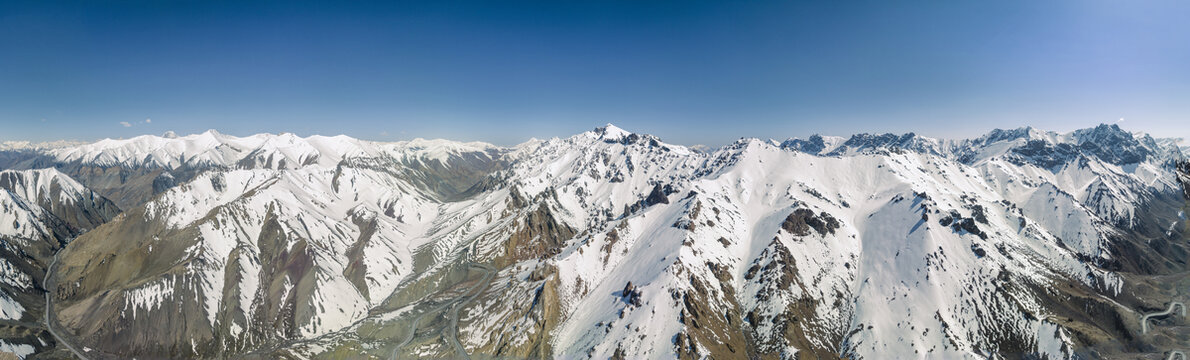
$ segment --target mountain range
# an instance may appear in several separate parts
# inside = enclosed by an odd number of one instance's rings
[[[506,147],[441,140],[374,142],[343,136],[298,136],[286,133],[236,137],[215,132],[43,144],[0,143],[0,350],[26,358],[436,358],[793,359],[982,358],[1027,359],[1163,358],[1165,351],[1190,349],[1190,320],[1175,315],[1156,318],[1143,334],[1140,317],[1190,299],[1186,211],[1190,209],[1190,165],[1177,139],[1158,138],[1108,125],[1062,133],[1027,128],[995,130],[974,139],[942,140],[907,133],[778,140],[745,138],[716,149],[686,147],[608,125],[584,133]]]

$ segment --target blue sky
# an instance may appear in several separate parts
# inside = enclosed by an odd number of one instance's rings
[[[92,139],[215,129],[232,134],[287,131],[301,134],[344,134],[379,141],[418,137],[480,140],[508,146],[535,137],[567,136],[608,122],[677,143],[721,145],[742,136],[780,139],[817,133],[843,135],[859,132],[912,132],[937,137],[973,137],[993,128],[1034,127],[1062,131],[1121,121],[1121,126],[1162,136],[1190,137],[1190,21],[1190,1],[834,1],[830,2],[570,1],[353,2],[159,1],[0,1],[0,140]]]

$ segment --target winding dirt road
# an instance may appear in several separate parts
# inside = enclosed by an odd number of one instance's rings
[[[79,358],[85,360],[89,359],[81,352],[68,342],[65,337],[61,336],[55,329],[57,323],[51,319],[57,319],[53,315],[53,304],[51,300],[51,292],[54,287],[51,283],[52,274],[55,267],[62,252],[66,251],[64,246],[55,255],[47,269],[43,281],[43,287],[46,291],[45,296],[46,305],[44,323],[49,333],[55,338],[58,343],[63,345]]]
[[[1149,320],[1153,317],[1167,316],[1174,312],[1175,307],[1180,307],[1182,316],[1185,317],[1186,315],[1186,309],[1184,304],[1180,302],[1171,302],[1169,308],[1165,311],[1147,314],[1143,316],[1141,321],[1142,329],[1142,334],[1147,334],[1149,330]]]

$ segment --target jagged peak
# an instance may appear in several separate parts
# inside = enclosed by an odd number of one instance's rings
[[[1123,139],[1134,139],[1135,137],[1133,133],[1124,130],[1117,124],[1108,124],[1102,123],[1095,127],[1080,129],[1074,131],[1070,134],[1080,142]]]
[[[977,139],[976,140],[986,144],[987,143],[991,143],[1008,140],[1013,140],[1022,138],[1029,139],[1038,137],[1040,132],[1029,126],[1026,126],[1013,129],[1001,129],[997,128],[990,131]]]
[[[663,143],[659,137],[647,134],[640,134],[625,130],[609,123],[603,126],[595,128],[595,129],[576,136],[577,137],[584,137],[596,139],[605,143],[627,145],[638,144],[644,144],[654,147],[673,147],[675,146]]]
[[[805,139],[791,138],[777,145],[784,149],[794,150],[810,154],[835,156],[856,154],[874,151],[884,151],[897,149],[920,152],[930,154],[941,155],[952,145],[954,141],[937,139],[919,135],[913,132],[901,133],[903,134],[887,133],[860,133],[854,134],[849,137],[827,136],[819,134],[812,135]]]
[[[731,143],[720,148],[719,151],[733,152],[739,154],[753,153],[753,152],[771,149],[782,149],[784,144],[771,139],[764,139],[753,137],[742,137]]]
[[[621,137],[632,135],[633,133],[616,126],[610,123],[608,123],[603,126],[595,128],[594,131],[597,134],[605,138],[623,138]]]
[[[789,138],[780,144],[781,148],[794,150],[811,154],[821,154],[833,151],[840,145],[846,141],[846,138],[834,136],[826,136],[819,134],[814,134],[805,139],[795,138]]]
[[[918,135],[912,131],[902,134],[887,133],[881,134],[862,133],[853,135],[829,153],[831,155],[843,155],[857,153],[863,153],[871,151],[906,150],[929,154],[940,155],[945,153],[943,146],[946,142],[933,138]]]
[[[1063,134],[1026,127],[1009,130],[995,129],[977,139],[969,140],[963,150],[967,153],[961,156],[964,162],[975,162],[1000,156],[1007,155],[1019,161],[1030,162],[1047,168],[1071,161],[1082,156],[1097,158],[1112,164],[1121,165],[1143,162],[1155,156],[1161,160],[1171,158],[1181,158],[1181,154],[1142,132],[1129,132],[1123,129],[1117,124],[1100,124],[1094,127],[1079,129]]]

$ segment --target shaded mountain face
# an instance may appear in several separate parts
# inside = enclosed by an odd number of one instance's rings
[[[240,138],[210,132],[182,137],[142,137],[55,148],[9,150],[2,159],[8,167],[52,167],[124,202],[122,214],[99,211],[115,205],[59,206],[58,214],[88,230],[64,248],[48,281],[53,323],[59,324],[67,342],[94,358],[242,357],[347,358],[357,357],[662,358],[1114,358],[1189,346],[1182,319],[1158,319],[1160,330],[1140,335],[1138,316],[1179,297],[1178,286],[1189,285],[1185,218],[1190,168],[1176,142],[1105,126],[1061,134],[1030,129],[997,130],[974,140],[937,140],[912,134],[792,139],[780,143],[746,138],[711,152],[696,151],[609,125],[569,137],[530,142],[510,148],[439,141],[376,143],[341,137],[262,135]]]

